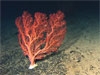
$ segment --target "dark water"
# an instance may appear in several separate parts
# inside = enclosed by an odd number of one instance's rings
[[[63,59],[64,54],[63,53],[60,53],[52,58],[44,59],[48,61],[47,63],[41,63],[44,61],[40,61],[40,69],[39,67],[34,70],[28,71],[29,62],[28,59],[23,56],[20,46],[18,42],[18,40],[17,36],[18,32],[17,28],[15,24],[15,20],[17,17],[22,15],[23,11],[28,11],[32,14],[34,15],[35,12],[42,12],[47,14],[48,15],[51,13],[55,13],[59,10],[61,10],[65,15],[65,19],[67,22],[67,34],[65,39],[67,39],[67,44],[66,41],[64,42],[63,46],[66,45],[68,46],[66,47],[61,48],[63,49],[68,48],[79,39],[80,35],[82,35],[82,31],[89,27],[91,27],[98,32],[99,32],[99,2],[95,1],[80,1],[82,2],[76,1],[61,1],[55,2],[57,1],[49,2],[50,1],[46,2],[45,1],[39,2],[41,1],[33,2],[27,1],[23,2],[13,1],[15,2],[9,1],[10,2],[5,1],[7,2],[1,2],[1,56],[0,54],[1,58],[0,64],[1,66],[1,74],[4,75],[2,74],[12,75],[17,74],[22,75],[26,73],[27,74],[29,73],[30,75],[34,73],[38,75],[42,73],[48,74],[52,75],[51,74],[63,75],[66,74],[66,71],[60,68],[59,68],[59,64],[58,67],[57,65],[58,69],[54,70],[53,71],[54,66],[50,66],[52,65],[55,64],[53,65],[57,64],[58,61],[59,63],[59,59],[57,58],[63,58],[62,60],[64,60],[64,57]],[[54,61],[54,58],[58,60]],[[51,60],[52,60],[50,64],[49,61]],[[61,56],[61,54],[63,54],[63,56]],[[48,70],[51,69],[51,71]],[[28,63],[26,63],[27,61]],[[99,36],[99,33],[98,34]]]

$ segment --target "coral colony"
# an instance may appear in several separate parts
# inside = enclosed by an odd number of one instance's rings
[[[31,63],[29,67],[29,69],[32,69],[38,65],[35,64],[35,60],[37,59],[41,59],[44,58],[44,57],[52,52],[58,51],[57,50],[60,46],[61,45],[65,35],[66,31],[66,21],[64,19],[64,13],[63,13],[60,11],[56,12],[58,13],[51,14],[49,15],[49,19],[46,15],[46,14],[38,12],[37,11],[34,15],[34,19],[31,14],[26,11],[24,11],[22,15],[23,16],[18,17],[15,22],[19,32],[18,36],[19,42],[20,45],[23,51],[25,56],[28,56]]]

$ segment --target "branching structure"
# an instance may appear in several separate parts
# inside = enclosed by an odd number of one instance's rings
[[[41,59],[52,52],[57,51],[57,50],[60,46],[64,38],[66,31],[66,21],[64,19],[64,14],[60,11],[56,12],[58,13],[50,14],[48,19],[46,15],[46,14],[38,12],[37,11],[34,15],[34,20],[31,14],[26,11],[24,11],[22,15],[23,16],[18,17],[15,22],[17,27],[19,31],[18,37],[19,39],[19,43],[23,51],[25,56],[27,55],[28,56],[31,63],[29,69],[32,69],[33,68],[35,64],[35,60],[37,59]]]

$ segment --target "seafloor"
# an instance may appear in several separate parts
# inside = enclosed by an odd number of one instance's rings
[[[57,53],[53,53],[42,60],[40,60],[36,62],[38,65],[35,69],[31,70],[28,69],[30,63],[28,59],[23,54],[21,48],[19,44],[17,35],[18,31],[16,25],[13,23],[16,21],[12,20],[6,20],[6,22],[2,24],[6,24],[8,23],[10,25],[2,26],[1,31],[1,42],[0,65],[0,74],[3,75],[100,75],[100,41],[99,22],[99,15],[97,10],[95,6],[88,10],[83,10],[80,8],[81,11],[79,11],[71,15],[66,15],[67,27],[67,32],[64,40],[63,43],[59,49]],[[11,22],[8,22],[9,21]]]

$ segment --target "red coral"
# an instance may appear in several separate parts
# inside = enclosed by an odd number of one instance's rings
[[[41,59],[52,52],[57,51],[57,50],[60,46],[64,38],[66,31],[66,21],[62,19],[64,19],[64,14],[60,11],[59,11],[55,14],[50,14],[49,19],[47,18],[46,14],[38,12],[36,12],[34,16],[34,21],[31,14],[26,11],[24,11],[22,16],[17,18],[16,21],[16,25],[19,31],[18,37],[19,39],[19,43],[21,47],[24,52],[25,53],[23,54],[28,56],[31,63],[31,66],[35,64],[35,60],[37,59]]]

